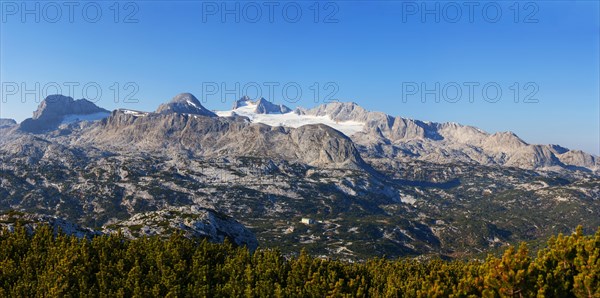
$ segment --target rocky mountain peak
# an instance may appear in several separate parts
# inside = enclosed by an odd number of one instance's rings
[[[195,96],[190,93],[181,93],[174,97],[172,100],[165,104],[161,104],[155,113],[167,114],[172,113],[191,114],[204,116],[211,117],[217,117],[217,115],[211,111],[202,106],[199,100]]]
[[[255,102],[256,106],[255,112],[259,114],[282,114],[287,113],[292,111],[291,109],[286,106],[281,104],[277,105],[272,103],[264,98],[262,98]]]
[[[263,97],[253,102],[248,96],[242,96],[239,100],[235,101],[232,108],[233,110],[248,106],[252,106],[254,108],[252,112],[259,114],[284,114],[293,111],[288,107],[282,104],[275,104],[271,102]]]
[[[181,93],[177,95],[169,102],[174,103],[185,103],[196,106],[201,106],[200,102],[193,94],[189,93]]]
[[[5,127],[9,127],[17,124],[17,122],[13,119],[4,118],[0,118],[0,128]]]
[[[95,120],[107,117],[110,113],[109,111],[99,107],[90,101],[83,99],[75,100],[71,97],[60,95],[50,95],[41,102],[37,110],[33,113],[33,117],[25,120],[21,123],[19,128],[24,131],[37,133],[57,128],[66,118],[74,120],[79,120],[78,116],[83,120]]]
[[[61,95],[50,95],[41,102],[36,111],[34,111],[32,119],[49,119],[60,118],[66,115],[73,114],[85,115],[86,114],[91,114],[99,112],[104,112],[108,113],[110,112],[97,106],[93,103],[85,99],[74,100],[72,97]]]
[[[508,131],[506,132],[499,132],[492,134],[488,140],[488,146],[491,146],[499,148],[506,148],[511,149],[509,148],[515,149],[519,147],[529,145],[525,142],[515,134],[512,132]]]
[[[247,96],[242,96],[241,98],[235,101],[233,106],[232,108],[233,110],[249,105],[247,104],[252,102],[250,98]]]

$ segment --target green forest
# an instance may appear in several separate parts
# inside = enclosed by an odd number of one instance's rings
[[[14,232],[2,231],[0,237],[0,297],[68,297],[72,296],[97,297],[141,297],[156,296],[179,297],[366,297],[600,297],[600,229],[593,235],[585,236],[580,226],[572,235],[551,237],[544,248],[532,255],[525,244],[515,247],[509,246],[500,257],[489,256],[484,260],[457,261],[401,259],[395,260],[377,258],[356,263],[312,257],[303,251],[294,257],[286,258],[278,250],[260,249],[252,253],[244,247],[236,247],[230,243],[217,244],[176,234],[165,240],[158,238],[144,238],[128,240],[118,235],[82,239],[60,233],[56,234],[46,225],[29,234],[24,227],[17,227]]]

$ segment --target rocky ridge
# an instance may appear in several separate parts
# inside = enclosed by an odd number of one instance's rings
[[[354,103],[345,103],[337,102],[322,105],[309,110],[299,109],[298,112],[305,115],[328,116],[337,121],[355,121],[364,122],[365,126],[362,131],[350,136],[364,156],[386,157],[406,161],[414,159],[439,163],[468,162],[491,166],[504,166],[538,170],[547,170],[563,172],[577,169],[590,172],[600,172],[600,167],[598,157],[579,151],[572,151],[556,145],[533,145],[527,143],[511,132],[503,132],[490,134],[472,126],[466,126],[455,123],[435,123],[390,116],[380,112],[370,112]]]

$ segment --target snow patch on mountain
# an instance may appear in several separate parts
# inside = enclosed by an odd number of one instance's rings
[[[194,107],[199,108],[195,103],[190,100],[186,100],[186,103]]]
[[[246,101],[244,104],[232,110],[222,111],[216,111],[215,113],[220,117],[241,116],[248,117],[251,122],[265,124],[271,126],[280,126],[296,128],[304,125],[315,124],[323,124],[331,127],[343,133],[348,136],[351,136],[363,130],[365,123],[357,121],[334,121],[329,116],[323,115],[325,116],[302,115],[294,111],[281,114],[264,114],[256,113],[257,104],[252,102]]]
[[[133,110],[124,109],[120,109],[118,110],[124,113],[124,114],[131,115],[135,117],[141,117],[146,116],[150,113],[146,112],[139,111]]]

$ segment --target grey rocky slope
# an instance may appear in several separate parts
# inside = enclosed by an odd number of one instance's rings
[[[527,169],[560,171],[579,170],[595,172],[600,172],[598,157],[580,151],[570,150],[554,145],[533,145],[527,143],[511,132],[503,132],[490,134],[471,126],[466,126],[454,123],[436,123],[391,116],[380,112],[370,112],[354,103],[346,103],[336,102],[319,106],[309,110],[299,109],[298,113],[302,114],[320,116],[328,116],[337,121],[356,121],[365,123],[363,131],[350,136],[360,150],[363,155],[377,157],[386,157],[405,161],[410,160],[420,160],[438,163],[467,162],[491,166],[507,166]]]
[[[297,252],[303,247],[313,254],[355,259],[385,255],[391,257],[422,254],[431,254],[458,257],[525,240],[543,239],[559,232],[569,232],[581,223],[587,231],[594,231],[600,224],[600,179],[591,175],[565,178],[550,173],[546,175],[514,168],[488,167],[460,163],[443,165],[424,162],[401,162],[383,158],[365,160],[381,174],[375,175],[362,169],[326,168],[310,166],[303,163],[249,156],[218,158],[192,157],[185,151],[147,152],[139,150],[108,150],[85,146],[56,144],[61,140],[48,136],[48,140],[26,139],[28,146],[0,146],[0,212],[13,209],[61,217],[84,226],[114,230],[120,229],[133,236],[169,233],[177,228],[191,235],[214,234],[202,224],[206,209],[214,210],[216,219],[222,214],[234,218],[255,234],[261,246],[278,248],[287,253]],[[301,217],[317,220],[312,226],[300,223]],[[188,214],[199,216],[187,221]]]
[[[26,119],[19,124],[19,129],[26,132],[39,133],[55,129],[64,121],[66,116],[71,116],[102,115],[107,116],[110,112],[97,106],[93,103],[85,99],[73,100],[73,98],[61,95],[51,95],[42,101],[35,112],[33,113],[33,117]]]

